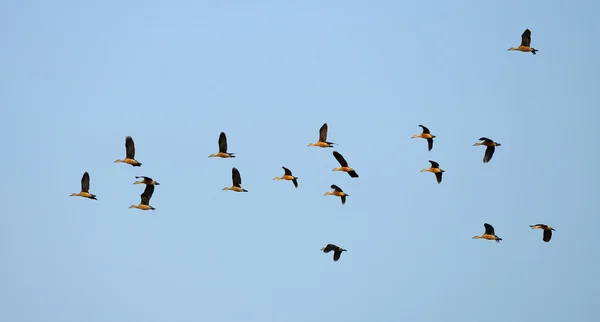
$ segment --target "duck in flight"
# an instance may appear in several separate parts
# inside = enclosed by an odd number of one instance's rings
[[[78,196],[90,199],[97,200],[96,195],[89,193],[90,181],[90,177],[88,173],[89,172],[84,172],[84,173],[81,180],[81,192],[77,193],[73,193],[69,196]]]
[[[435,174],[436,178],[438,184],[441,184],[442,180],[442,174],[446,171],[439,168],[439,163],[435,162],[436,161],[429,160],[430,164],[431,162],[431,167],[427,169],[422,169],[421,172],[431,172]]]
[[[140,195],[141,199],[141,200],[140,204],[136,205],[132,205],[128,208],[136,208],[142,210],[155,210],[155,208],[149,205],[150,200],[153,194],[155,187],[155,185],[146,185],[144,192]]]
[[[240,173],[237,168],[233,167],[232,170],[232,180],[233,184],[232,187],[226,187],[222,189],[225,190],[230,190],[236,192],[248,192],[247,190],[242,188],[241,185],[242,182]]]
[[[547,225],[543,224],[537,224],[535,225],[531,225],[529,226],[533,229],[542,229],[543,231],[543,239],[541,239],[545,242],[549,242],[551,240],[552,236],[552,231],[555,231],[555,229]]]
[[[219,148],[219,152],[217,154],[213,154],[209,155],[209,158],[213,157],[228,158],[235,158],[234,153],[228,153],[227,150],[227,140],[225,132],[221,132],[218,141]]]
[[[140,179],[138,178],[143,178],[143,180],[139,180],[134,182],[133,184],[137,184],[154,185],[160,185],[160,183],[156,182],[156,181],[149,177],[143,176],[135,176],[135,178]]]
[[[422,138],[427,140],[428,146],[428,151],[431,151],[433,147],[433,138],[437,137],[436,136],[431,134],[429,129],[426,127],[422,125],[417,125],[423,129],[421,134],[416,134],[411,137],[414,138]]]
[[[359,176],[356,172],[355,170],[350,167],[349,167],[347,162],[341,154],[336,151],[333,151],[333,155],[338,162],[342,166],[338,168],[334,168],[333,171],[341,171],[346,172],[353,178],[358,178]]]
[[[483,235],[479,236],[474,236],[473,239],[481,239],[494,240],[498,243],[503,239],[495,235],[495,234],[493,226],[487,223],[484,224],[485,229],[485,233]]]
[[[484,137],[478,139],[482,141],[483,142],[478,142],[473,145],[474,146],[485,146],[487,147],[483,158],[483,163],[488,163],[492,158],[495,151],[495,147],[497,146],[501,146],[501,144],[494,141],[488,138]]]
[[[348,194],[344,193],[342,189],[336,185],[334,184],[333,183],[330,187],[334,190],[331,192],[327,192],[323,195],[327,196],[328,195],[337,196],[341,198],[341,202],[343,206],[344,205],[346,201],[346,197],[349,196]]]
[[[513,51],[530,52],[535,55],[538,50],[533,48],[530,46],[531,42],[531,31],[527,28],[523,33],[521,37],[522,37],[521,45],[520,46],[516,48],[512,47],[507,50],[509,51]]]
[[[341,255],[343,251],[347,251],[347,250],[333,244],[328,244],[320,250],[324,252],[325,253],[330,253],[328,252],[334,251],[333,258],[333,260],[337,262],[340,258]]]
[[[118,163],[124,163],[132,165],[134,167],[139,167],[143,164],[135,160],[135,145],[133,140],[131,136],[127,136],[126,139],[125,145],[126,149],[126,158],[122,160],[118,159],[113,162]]]
[[[332,147],[337,143],[329,142],[327,141],[328,127],[327,123],[324,123],[320,129],[319,132],[319,139],[317,143],[311,143],[308,145],[309,147],[314,146],[323,148]]]
[[[276,177],[272,180],[287,180],[292,181],[296,189],[298,187],[298,183],[297,181],[298,177],[293,176],[291,170],[290,170],[287,168],[282,166],[282,167],[284,170],[284,175],[281,177]]]

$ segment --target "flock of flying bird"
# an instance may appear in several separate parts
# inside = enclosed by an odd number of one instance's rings
[[[146,184],[145,191],[140,195],[141,199],[139,205],[132,205],[128,208],[136,208],[142,210],[156,210],[149,204],[156,186],[160,184],[151,178],[144,176],[136,176],[135,179],[143,179],[134,182],[134,184]],[[135,145],[131,136],[127,136],[125,141],[126,155],[125,159],[116,159],[115,163],[125,163],[137,168],[143,164],[135,159]],[[496,147],[502,144],[482,136],[474,146],[485,146],[486,148],[483,159],[483,163],[487,163],[492,159]],[[347,172],[352,179],[360,177],[355,170],[349,166],[344,157],[338,151],[333,151],[333,156],[341,166],[332,170]],[[508,51],[530,52],[535,55],[538,50],[530,47],[531,39],[531,31],[527,29],[523,32],[521,45],[515,48],[511,47]],[[209,158],[215,157],[224,158],[235,158],[235,153],[227,152],[227,139],[225,133],[221,132],[218,141],[219,153],[209,155]],[[325,122],[319,130],[319,141],[308,145],[309,147],[332,148],[336,143],[327,141],[328,126]],[[90,182],[90,175],[85,171],[81,180],[81,192],[70,194],[76,196],[97,200],[96,195],[89,192]],[[242,182],[240,173],[237,168],[232,167],[232,186],[222,189],[237,192],[249,192],[241,186]],[[473,239],[484,239],[499,242],[503,239],[495,235],[494,226],[484,222],[485,233],[480,236],[474,236]],[[444,171],[436,161],[430,160],[431,166],[420,171],[434,173],[438,184],[441,184]],[[421,138],[427,140],[429,152],[433,147],[433,140],[436,136],[432,135],[429,129],[423,125],[419,125],[422,129],[422,133],[413,135],[412,138]],[[333,261],[339,261],[342,252],[347,250],[333,244],[328,244],[320,250],[326,253],[333,251]],[[543,229],[543,242],[550,242],[554,228],[544,224],[529,225],[533,229]],[[327,195],[340,197],[343,206],[346,202],[347,194],[337,185],[333,184],[329,187],[334,191],[324,193]],[[298,177],[293,176],[292,171],[283,166],[284,176],[274,178],[273,180],[291,180],[296,189],[298,185]]]

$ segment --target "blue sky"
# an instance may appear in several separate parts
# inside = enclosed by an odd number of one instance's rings
[[[599,156],[594,144],[599,119],[598,102],[598,4],[591,1],[436,1],[407,3],[395,1],[56,1],[5,1],[0,4],[0,130],[4,146],[0,248],[0,320],[9,322],[232,321],[450,321],[549,321],[595,321],[595,304],[600,299],[599,256],[596,245],[598,187],[590,163]],[[361,176],[357,179],[330,170],[338,166],[330,150],[311,147],[323,122],[329,123],[329,139]],[[144,186],[132,185],[136,175],[150,176],[160,182],[151,201],[155,212],[127,208],[138,202]],[[141,169],[112,162],[124,156],[126,135],[134,137]],[[482,135],[502,143],[489,164],[481,163],[485,148],[472,146]],[[229,151],[237,153],[237,159],[212,159],[220,131],[228,133]],[[507,52],[529,27],[537,54]],[[97,201],[68,196],[80,190],[80,178],[88,170]],[[239,168],[246,194],[220,190],[231,183],[231,167]],[[419,172],[430,160],[436,160],[446,171],[441,186],[432,174]],[[424,124],[437,137],[430,153],[424,140],[410,139]],[[338,263],[318,249],[331,242],[347,249]],[[492,223],[503,242],[470,239],[484,232],[483,223]],[[542,243],[542,232],[527,225],[546,223],[557,229],[550,243]],[[338,198],[322,196],[335,183],[350,195],[343,207]],[[300,178],[298,190],[289,182],[271,180],[283,173],[284,165]]]

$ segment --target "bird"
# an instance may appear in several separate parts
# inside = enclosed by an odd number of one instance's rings
[[[228,153],[227,150],[227,140],[225,132],[221,132],[218,141],[219,147],[219,151],[217,154],[213,154],[209,155],[209,158],[213,157],[228,158],[235,158],[235,153]]]
[[[531,38],[531,31],[527,28],[523,33],[521,37],[522,37],[521,45],[520,46],[516,48],[512,47],[508,49],[508,51],[512,51],[531,52],[535,55],[538,50],[531,47],[530,48]]]
[[[480,137],[482,138],[478,139],[484,142],[478,142],[473,145],[474,146],[480,146],[482,145],[487,147],[483,158],[483,163],[488,163],[492,158],[495,151],[495,147],[497,146],[501,146],[501,144],[494,141],[490,139],[485,137]]]
[[[319,132],[319,139],[317,143],[311,143],[307,146],[309,147],[314,146],[323,148],[332,147],[337,143],[329,142],[327,140],[328,124],[324,123],[320,129]]]
[[[436,161],[429,160],[430,164],[431,162],[431,167],[427,169],[422,169],[421,172],[431,172],[435,174],[436,178],[438,184],[441,184],[442,180],[442,174],[446,171],[439,168],[439,163],[435,162]]]
[[[333,155],[340,164],[342,166],[338,168],[335,168],[331,171],[341,171],[346,172],[353,178],[358,178],[359,176],[355,171],[355,170],[350,167],[349,167],[347,162],[341,154],[336,151],[333,151]]]
[[[135,176],[135,178],[143,178],[143,180],[136,181],[132,184],[138,184],[155,185],[160,185],[160,183],[156,182],[156,181],[149,177],[143,176]]]
[[[333,244],[328,244],[320,250],[324,252],[324,253],[328,253],[332,251],[334,251],[333,259],[334,261],[338,261],[343,251],[347,251],[347,250]]]
[[[136,208],[142,210],[155,210],[155,208],[149,205],[150,200],[153,194],[155,187],[154,185],[146,185],[146,187],[144,191],[140,196],[141,197],[141,201],[139,205],[132,205],[128,208]]]
[[[81,180],[81,192],[77,193],[73,193],[69,196],[78,196],[90,199],[97,200],[96,195],[89,193],[90,179],[88,172],[84,172],[84,173]]]
[[[247,190],[242,188],[241,185],[242,182],[240,173],[237,168],[233,167],[232,170],[232,179],[233,183],[232,187],[226,187],[222,189],[225,190],[229,190],[237,192],[248,192]]]
[[[479,236],[475,236],[471,239],[480,239],[495,240],[498,244],[502,239],[495,235],[494,228],[489,224],[484,222],[485,232],[483,235]]]
[[[287,168],[282,166],[282,167],[284,170],[284,175],[281,177],[276,177],[272,180],[291,180],[296,188],[298,187],[298,183],[297,181],[298,177],[293,176],[291,171]]]
[[[431,151],[433,147],[433,138],[437,137],[435,135],[431,135],[430,130],[426,127],[422,125],[417,125],[423,129],[423,130],[421,134],[416,134],[411,137],[414,138],[422,138],[427,140],[428,144],[428,151]]]
[[[349,196],[348,194],[344,193],[342,189],[336,185],[334,184],[333,184],[329,187],[335,191],[325,193],[324,196],[330,195],[337,196],[341,198],[342,205],[344,205],[346,201],[346,197]]]
[[[543,224],[538,224],[534,225],[531,225],[529,226],[533,228],[531,229],[542,229],[543,231],[543,239],[541,239],[545,242],[549,242],[551,239],[552,235],[552,231],[555,231],[555,229],[547,225]]]
[[[119,162],[129,164],[135,167],[139,167],[143,164],[135,160],[135,147],[134,142],[131,136],[127,136],[126,139],[125,145],[126,149],[126,158],[122,160],[118,159],[113,162],[117,163]]]

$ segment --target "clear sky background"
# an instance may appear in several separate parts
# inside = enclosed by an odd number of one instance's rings
[[[596,321],[600,295],[596,169],[598,125],[598,64],[599,5],[592,1],[174,1],[7,1],[0,3],[0,132],[3,144],[0,225],[0,322],[149,322],[226,321],[288,322],[500,321]],[[323,122],[329,123],[329,138],[361,176],[357,180],[331,169],[338,166],[331,149],[311,147]],[[156,212],[127,208],[139,202],[144,186],[133,185],[135,175],[149,176],[160,182],[151,201]],[[134,137],[141,169],[112,162],[125,156],[126,135]],[[219,132],[227,132],[230,152],[238,153],[236,159],[207,159],[216,151]],[[481,163],[485,148],[472,146],[483,135],[501,143],[490,164]],[[80,190],[80,178],[88,170],[96,201],[68,196]],[[537,55],[506,50],[519,45],[524,29],[529,28]],[[231,183],[231,167],[239,168],[247,194],[220,190]],[[418,172],[429,165],[428,160],[437,160],[446,171],[441,186],[433,174]],[[331,242],[347,249],[338,263],[318,249]],[[484,232],[483,223],[492,223],[503,242],[470,239]],[[419,124],[427,125],[437,138],[430,153],[425,140],[410,138],[421,131]],[[542,231],[528,228],[540,222],[556,228],[551,243],[542,243]],[[322,196],[335,183],[350,195],[344,207],[338,197]],[[299,177],[299,187],[272,178],[283,174],[282,165]]]

